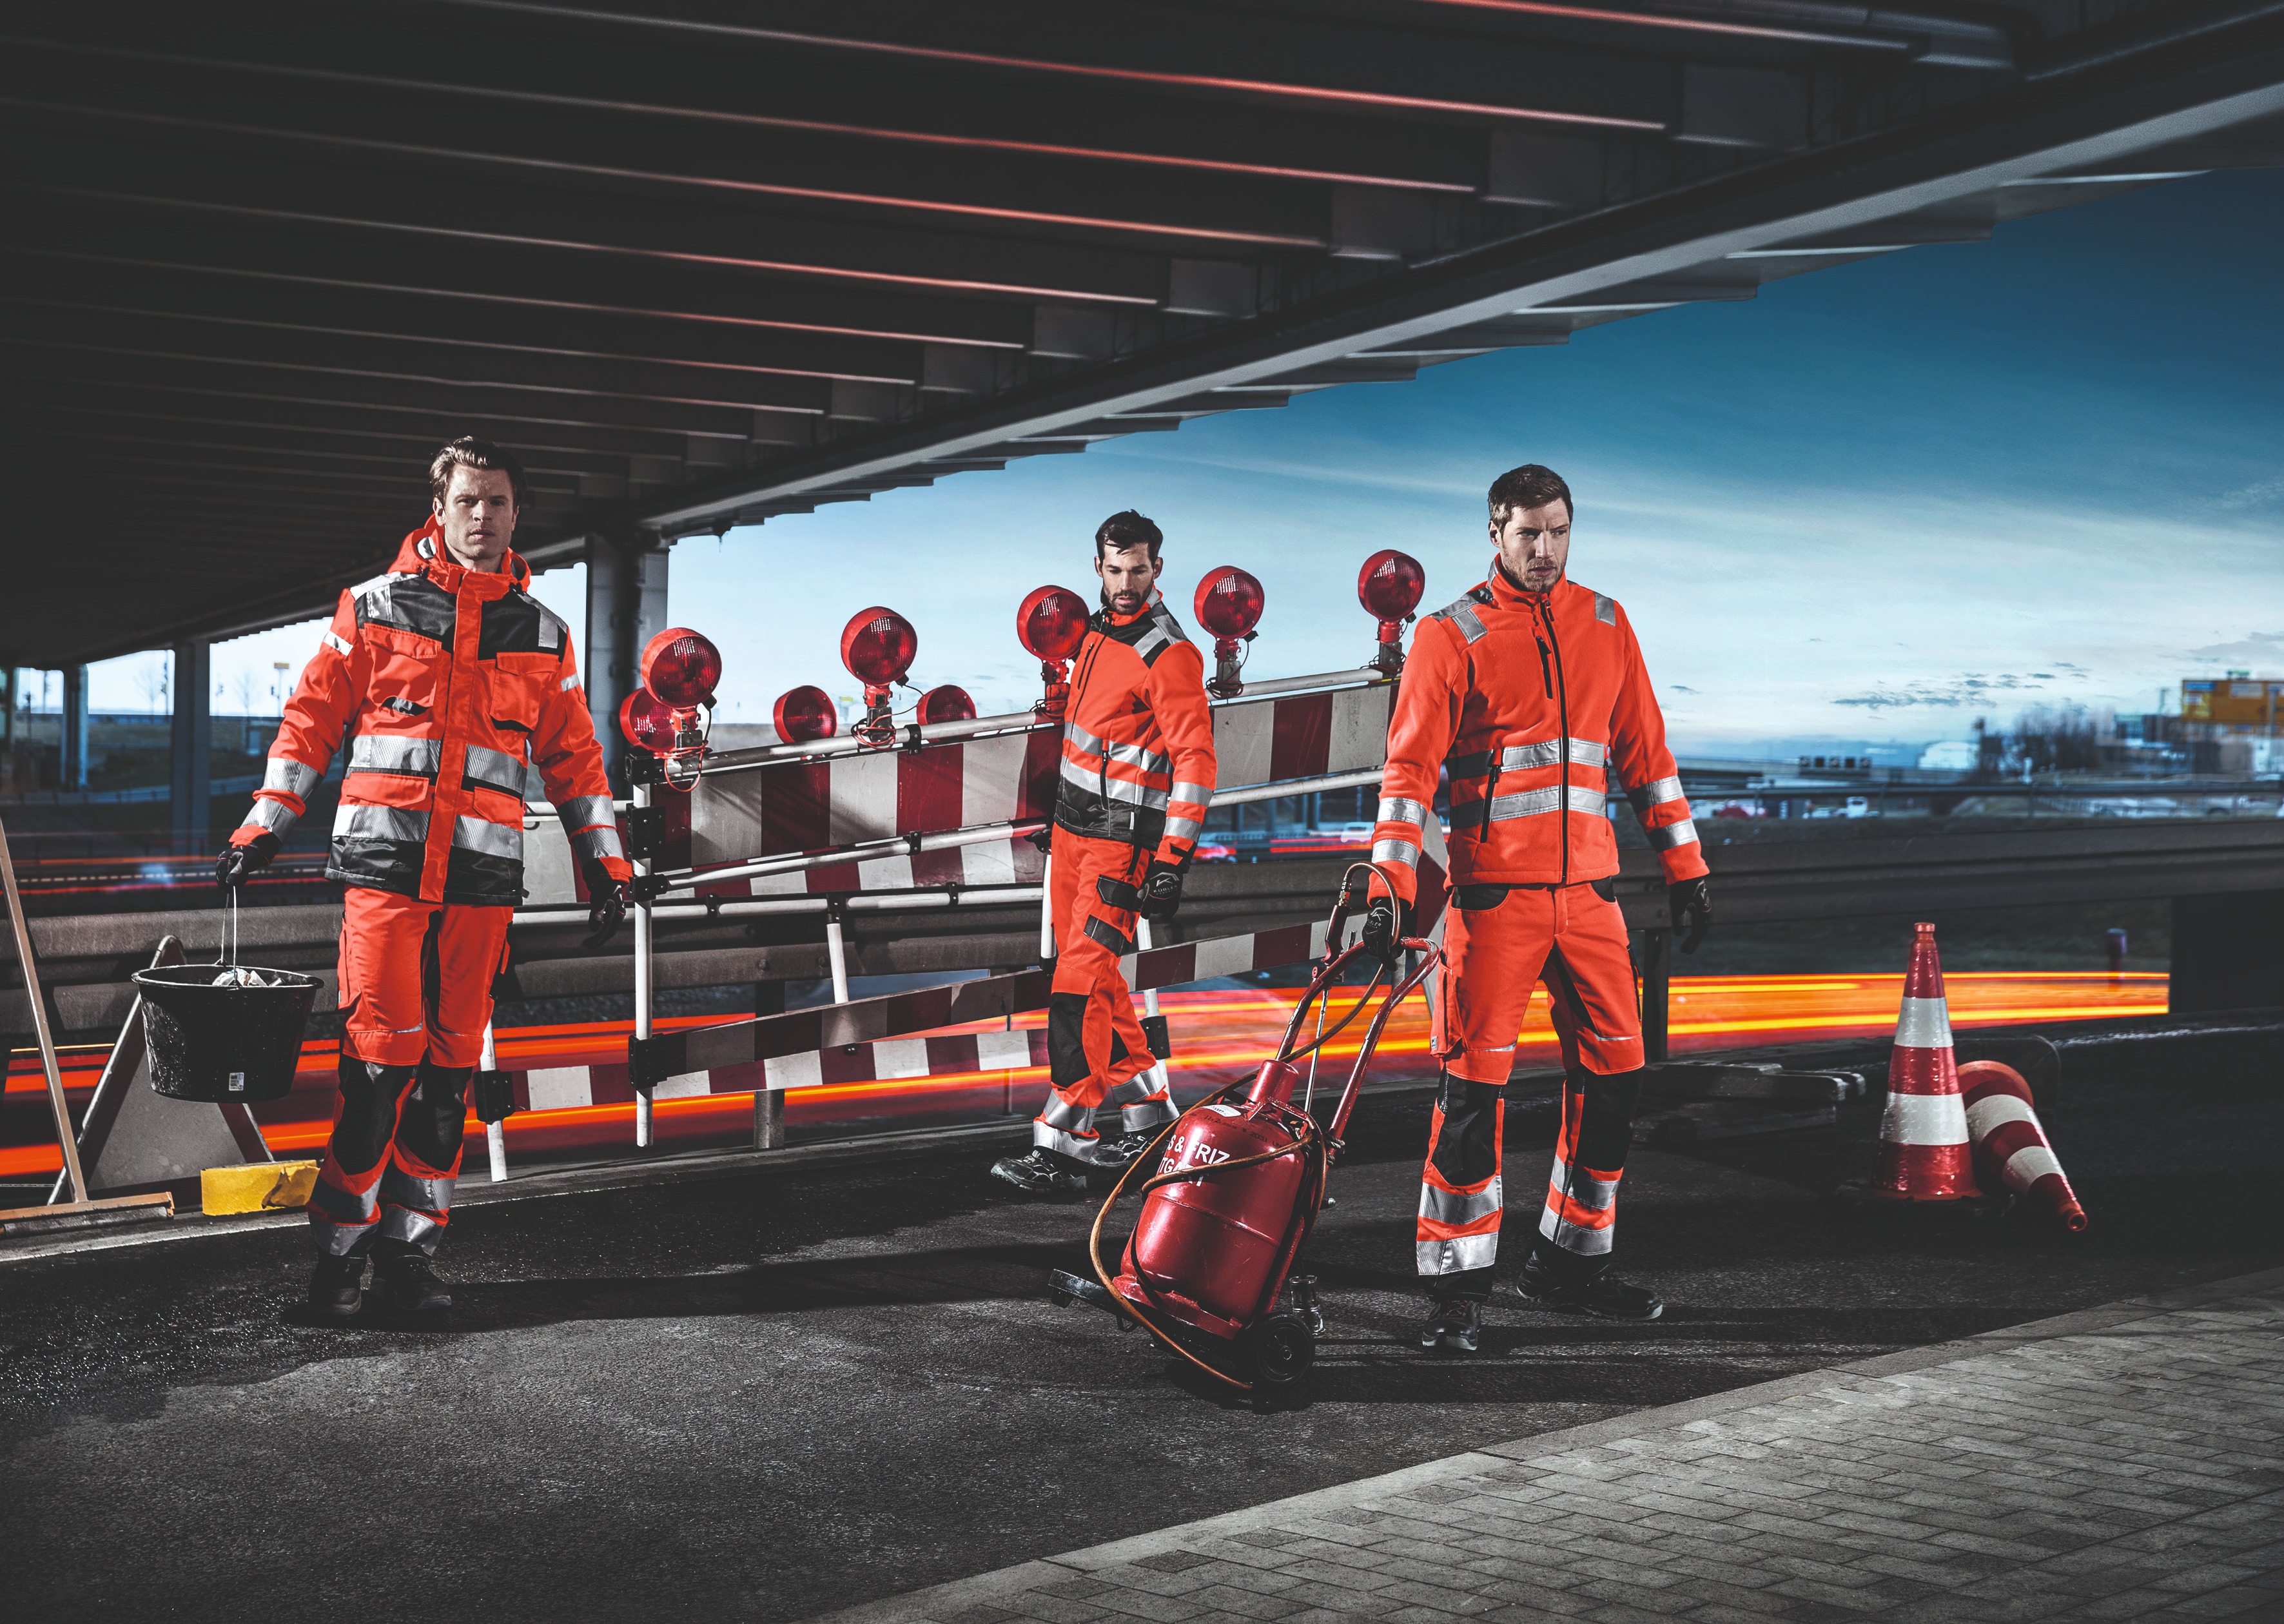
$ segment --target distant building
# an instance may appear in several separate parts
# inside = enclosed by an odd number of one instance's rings
[[[1922,751],[1918,765],[1920,770],[1971,772],[1977,766],[1980,746],[1974,741],[1954,741],[1932,743]]]

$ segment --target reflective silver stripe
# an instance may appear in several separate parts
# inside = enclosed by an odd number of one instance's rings
[[[1156,1085],[1154,1069],[1142,1071],[1108,1090],[1105,1097],[1105,1105],[1125,1110],[1145,1102],[1165,1100],[1169,1096]]]
[[[1628,790],[1627,796],[1638,812],[1645,812],[1651,806],[1681,799],[1684,794],[1681,782],[1678,777],[1665,777]]]
[[[353,646],[329,629],[321,635],[321,642],[323,646],[331,647],[345,658],[353,655]]]
[[[361,734],[351,741],[347,773],[376,773],[434,779],[440,769],[442,744],[439,739],[379,734]]]
[[[1494,1233],[1461,1236],[1453,1239],[1416,1242],[1415,1250],[1417,1272],[1420,1276],[1432,1277],[1491,1267],[1496,1262],[1498,1235]]]
[[[1557,765],[1560,759],[1560,742],[1555,739],[1506,748],[1500,752],[1499,765],[1503,772]]]
[[[1378,804],[1376,822],[1399,821],[1424,828],[1428,808],[1416,800],[1400,797],[1383,797]]]
[[[520,824],[503,825],[464,815],[455,818],[452,843],[456,847],[504,859],[520,860],[522,853],[522,831]]]
[[[1202,820],[1179,818],[1168,818],[1162,832],[1165,838],[1196,840],[1202,832]]]
[[[1905,996],[1900,1001],[1898,1026],[1894,1041],[1899,1047],[1938,1048],[1952,1047],[1952,1035],[1947,1015],[1947,1003],[1944,998],[1926,999]]]
[[[524,763],[520,757],[487,748],[471,745],[467,749],[463,781],[471,785],[484,785],[521,796],[524,784]]]
[[[612,825],[583,830],[570,836],[570,843],[575,854],[594,861],[608,857],[623,859],[625,855],[618,830]]]
[[[1458,627],[1467,643],[1471,644],[1486,635],[1487,629],[1478,615],[1476,601],[1470,596],[1461,599],[1432,614],[1429,617],[1447,620]]]
[[[1091,772],[1066,757],[1061,765],[1061,778],[1076,785],[1109,799],[1152,809],[1164,809],[1170,800],[1168,792]]]
[[[1176,1120],[1177,1113],[1171,1099],[1161,1096],[1122,1106],[1120,1125],[1122,1132],[1135,1132],[1159,1127]]]
[[[326,1221],[361,1228],[372,1222],[378,1205],[377,1183],[360,1195],[323,1179],[315,1185],[308,1204],[313,1220],[322,1224]]]
[[[1538,1233],[1564,1250],[1581,1256],[1604,1255],[1611,1251],[1614,1243],[1615,1224],[1592,1228],[1576,1226],[1561,1218],[1550,1205],[1543,1211]]]
[[[2043,1145],[2027,1145],[2013,1153],[2002,1165],[2002,1180],[2009,1188],[2020,1192],[2027,1192],[2038,1180],[2049,1174],[2065,1176],[2058,1159],[2049,1147]]]
[[[606,795],[572,798],[562,803],[558,807],[559,820],[567,834],[575,835],[584,829],[599,826],[616,827],[612,798]]]
[[[1966,1105],[1966,1114],[1971,1138],[1978,1144],[1998,1127],[2011,1122],[2027,1122],[2042,1133],[2042,1128],[2029,1103],[2012,1094],[1994,1094]]]
[[[1607,745],[1600,741],[1574,739],[1568,741],[1571,765],[1582,766],[1605,766],[1607,762]]]
[[[1594,595],[1595,616],[1600,623],[1615,626],[1616,623],[1615,600],[1597,592]]]
[[[1188,802],[1202,809],[1209,809],[1214,800],[1214,788],[1208,784],[1204,786],[1177,781],[1173,785],[1170,794],[1173,800]]]
[[[426,1213],[441,1214],[450,1212],[457,1181],[453,1177],[427,1178],[411,1174],[392,1162],[385,1169],[376,1189],[382,1203]]]
[[[1373,863],[1392,862],[1416,868],[1420,859],[1420,848],[1413,843],[1398,839],[1383,839],[1373,843],[1369,859]]]
[[[1077,725],[1075,721],[1067,720],[1065,733],[1066,741],[1077,745],[1083,752],[1099,756],[1103,747],[1102,740]]]
[[[344,804],[339,807],[332,830],[333,838],[417,843],[426,842],[431,815],[426,811]]]
[[[1460,1226],[1482,1221],[1502,1211],[1502,1178],[1494,1176],[1484,1189],[1472,1193],[1450,1190],[1423,1181],[1418,1212],[1420,1220]]]
[[[1500,820],[1547,814],[1561,810],[1562,787],[1555,786],[1498,796],[1489,803],[1488,819]],[[1469,822],[1482,821],[1485,814],[1477,812]],[[1478,801],[1467,810],[1473,812],[1485,804]]]
[[[433,1255],[445,1227],[425,1212],[390,1204],[381,1217],[375,1233],[381,1238],[414,1245]]]
[[[298,819],[298,814],[283,802],[269,798],[257,798],[252,804],[242,825],[262,828],[282,838],[286,833]]]
[[[1045,1148],[1083,1161],[1092,1161],[1099,1136],[1091,1131],[1083,1135],[1063,1132],[1036,1118],[1032,1126],[1034,1145]]]
[[[1170,644],[1174,639],[1162,628],[1154,624],[1150,630],[1132,646],[1137,655],[1146,661],[1159,649]]]
[[[1052,1093],[1035,1120],[1052,1127],[1091,1136],[1095,1108],[1073,1103]]]
[[[1550,1192],[1568,1189],[1569,1199],[1576,1204],[1595,1212],[1612,1210],[1615,1203],[1620,1179],[1600,1180],[1584,1168],[1574,1172],[1559,1154],[1554,1157],[1550,1180]]]
[[[1887,1142],[1904,1145],[1936,1146],[1967,1145],[1970,1142],[1967,1121],[1959,1094],[1920,1094],[1889,1092],[1881,1127],[1881,1138]]]
[[[1139,745],[1113,744],[1107,748],[1109,759],[1154,773],[1167,773],[1171,766],[1170,757],[1153,752]]]
[[[1570,790],[1569,812],[1601,818],[1607,812],[1607,793],[1603,790],[1572,785]]]
[[[322,775],[318,770],[297,760],[281,756],[272,756],[267,759],[262,788],[288,794],[304,800],[321,781]]]
[[[1693,820],[1686,819],[1671,824],[1646,829],[1646,834],[1651,845],[1658,850],[1670,850],[1683,844],[1697,843],[1699,837]]]
[[[580,680],[576,672],[564,676],[559,682],[559,689],[567,693],[577,688]]]

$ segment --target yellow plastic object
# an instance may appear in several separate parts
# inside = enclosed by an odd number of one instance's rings
[[[207,1215],[235,1214],[271,1210],[292,1210],[304,1207],[314,1191],[319,1164],[313,1159],[215,1167],[204,1170],[201,1174],[201,1207]]]

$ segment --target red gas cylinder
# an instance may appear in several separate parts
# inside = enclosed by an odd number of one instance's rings
[[[1242,1160],[1265,1152],[1291,1149],[1289,1153],[1227,1173],[1174,1182],[1153,1190],[1144,1204],[1117,1290],[1130,1300],[1220,1337],[1234,1338],[1260,1314],[1282,1283],[1287,1241],[1293,1231],[1308,1164],[1288,1102],[1300,1074],[1296,1066],[1273,1061],[1265,1063],[1245,1102],[1200,1105],[1186,1113],[1174,1129],[1157,1173]]]

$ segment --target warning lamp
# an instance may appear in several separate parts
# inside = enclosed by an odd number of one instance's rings
[[[927,690],[919,700],[917,720],[923,725],[974,720],[977,714],[975,703],[965,690],[956,686],[943,685]]]
[[[1265,603],[1265,592],[1257,579],[1236,566],[1225,565],[1209,572],[1199,584],[1193,605],[1198,624],[1215,637],[1216,675],[1206,686],[1217,698],[1233,698],[1242,693],[1240,643],[1252,641]]]
[[[894,743],[895,730],[890,713],[890,689],[903,681],[917,652],[917,632],[909,622],[891,609],[877,606],[860,611],[847,623],[841,638],[841,653],[845,668],[864,686],[865,715],[851,730],[856,736],[876,748],[887,748]]]
[[[1050,718],[1060,718],[1068,694],[1068,663],[1084,639],[1090,615],[1083,599],[1070,589],[1049,584],[1032,591],[1020,606],[1017,619],[1018,638],[1026,650],[1040,662],[1045,695],[1034,708],[1036,714]]]
[[[1418,561],[1396,549],[1384,549],[1371,555],[1361,568],[1357,585],[1359,603],[1378,623],[1378,645],[1369,666],[1392,678],[1400,674],[1404,661],[1401,641],[1403,626],[1412,622],[1425,587],[1425,569]]]
[[[775,702],[772,711],[773,726],[780,741],[786,742],[806,742],[831,737],[838,731],[838,711],[830,695],[821,687],[807,684],[786,692]]]
[[[645,688],[637,688],[623,700],[618,710],[618,724],[623,737],[633,746],[664,757],[673,747],[672,710],[660,702]]]
[[[711,725],[700,726],[700,710],[710,713],[724,667],[718,648],[705,636],[689,628],[675,627],[658,633],[645,646],[637,666],[642,689],[622,708],[622,729],[634,739],[637,728],[651,727],[660,735],[655,742],[637,740],[664,759],[666,783],[686,789],[694,781]],[[635,706],[632,700],[645,694],[665,716],[645,723],[646,708]]]

